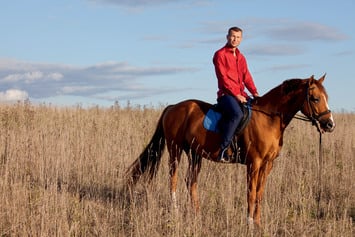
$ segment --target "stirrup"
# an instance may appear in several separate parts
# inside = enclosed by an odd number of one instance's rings
[[[228,151],[228,147],[226,148],[225,148],[222,150],[221,151],[219,157],[219,161],[223,163],[228,163],[232,160],[231,159],[228,154],[227,151]]]

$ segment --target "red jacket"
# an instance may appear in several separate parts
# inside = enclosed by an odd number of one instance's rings
[[[230,49],[227,45],[215,52],[213,59],[216,74],[218,81],[218,89],[217,96],[219,97],[225,94],[236,96],[240,94],[244,96],[244,97],[248,97],[247,93],[244,91],[245,87],[249,90],[252,95],[256,94],[257,90],[252,77],[248,69],[246,60],[242,53],[236,48],[236,56],[234,56],[231,47]]]

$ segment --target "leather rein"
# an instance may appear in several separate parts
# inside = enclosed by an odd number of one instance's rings
[[[307,106],[308,110],[312,113],[308,116],[296,114],[293,118],[298,119],[304,121],[312,122],[312,126],[316,126],[317,130],[319,133],[319,147],[318,168],[319,166],[318,173],[318,180],[319,184],[318,186],[319,188],[316,200],[317,200],[317,217],[320,218],[321,216],[320,204],[322,192],[322,181],[323,159],[322,138],[322,131],[319,122],[319,118],[332,112],[329,109],[320,113],[317,114],[315,110],[314,106],[311,102],[310,95],[310,91],[314,89],[314,87],[308,87],[307,92],[306,99],[302,107]]]

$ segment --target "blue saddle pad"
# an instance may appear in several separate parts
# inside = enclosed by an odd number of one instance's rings
[[[203,124],[204,128],[210,131],[216,132],[218,133],[220,132],[218,126],[218,124],[222,116],[223,115],[212,108],[208,110],[208,111],[204,118]],[[241,107],[243,111],[243,117],[235,132],[235,136],[241,133],[247,125],[249,122],[251,118],[252,107],[251,103],[253,102],[249,98],[248,102]]]
[[[218,123],[221,118],[221,113],[214,111],[216,110],[210,109],[209,109],[203,121],[203,124],[204,128],[210,131],[217,132],[219,132],[218,125]]]

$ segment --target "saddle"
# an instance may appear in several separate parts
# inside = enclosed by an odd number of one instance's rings
[[[251,109],[252,105],[251,104],[252,100],[250,98],[247,103],[243,104],[242,105],[241,107],[243,111],[243,117],[236,130],[231,145],[231,147],[233,151],[232,159],[232,163],[238,162],[237,163],[245,164],[245,159],[240,157],[240,146],[238,146],[238,137],[243,131],[249,122],[251,117],[252,110]],[[220,133],[220,124],[223,123],[223,119],[222,114],[217,105],[218,104],[215,104],[209,109],[204,118],[203,122],[204,128],[208,130],[216,133]]]

